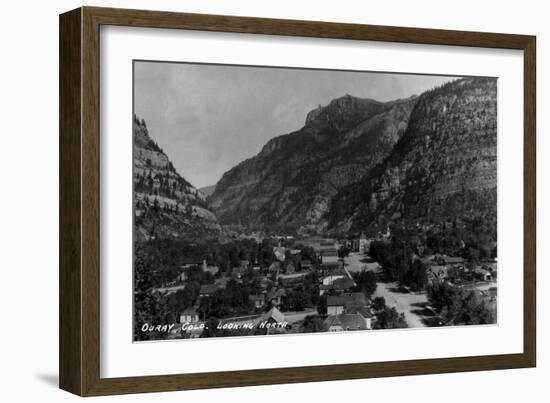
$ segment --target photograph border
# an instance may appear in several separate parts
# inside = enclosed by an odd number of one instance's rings
[[[60,235],[59,312],[60,340],[59,344],[60,388],[81,396],[86,396],[306,382],[532,367],[536,366],[536,60],[536,40],[535,36],[351,24],[151,11],[88,7],[82,7],[60,15],[60,69],[59,74],[60,108],[59,112],[60,138],[60,194],[59,217]],[[524,286],[523,353],[381,362],[166,375],[111,378],[100,378],[100,317],[99,313],[100,277],[99,249],[100,241],[100,146],[99,113],[100,109],[100,25],[109,25],[307,37],[524,50],[524,72]]]

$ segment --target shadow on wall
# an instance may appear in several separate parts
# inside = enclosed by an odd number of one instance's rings
[[[58,388],[59,384],[59,377],[57,373],[53,374],[49,373],[51,374],[35,374],[36,378],[48,385],[53,387]]]

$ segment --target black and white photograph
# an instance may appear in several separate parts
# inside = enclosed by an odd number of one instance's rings
[[[143,341],[358,331],[403,330],[416,328],[497,324],[497,78],[214,64],[141,60],[133,61],[133,341]]]

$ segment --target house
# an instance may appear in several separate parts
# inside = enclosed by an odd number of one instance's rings
[[[180,322],[181,324],[190,323],[195,323],[199,322],[199,315],[196,310],[196,309],[192,307],[187,307],[180,315]]]
[[[203,267],[203,272],[208,272],[212,274],[213,276],[217,274],[219,272],[219,268],[217,266],[213,265],[206,265],[206,263]]]
[[[185,258],[184,260],[183,258],[182,264],[180,267],[183,269],[188,269],[194,267],[198,267],[196,266],[202,267],[203,263],[203,259],[191,258]]]
[[[323,261],[323,262],[321,266],[321,270],[324,272],[333,272],[336,270],[343,269],[344,266],[343,261],[335,260],[337,261],[329,262]]]
[[[222,276],[215,280],[215,284],[219,290],[220,289],[226,288],[227,284],[227,283],[229,280],[229,278],[224,276]]]
[[[454,282],[459,281],[464,277],[464,272],[465,268],[462,266],[449,266],[451,267],[447,267],[447,279]]]
[[[175,283],[180,282],[182,283],[186,281],[188,277],[186,271],[184,270],[183,269],[177,277],[176,276]]]
[[[280,284],[286,287],[296,286],[297,285],[302,283],[304,279],[309,273],[305,272],[295,272],[297,273],[285,274],[281,274],[278,276],[278,280]]]
[[[277,308],[273,306],[269,311],[262,315],[254,321],[255,323],[255,327],[259,329],[267,329],[268,331],[272,328],[285,328],[288,324],[283,313]]]
[[[311,263],[311,261],[307,259],[305,259],[300,262],[300,263],[302,270],[310,270],[312,266]]]
[[[478,267],[474,269],[474,275],[476,279],[484,281],[491,281],[493,278],[491,272],[490,272],[487,270],[480,267]]]
[[[285,260],[285,256],[286,248],[284,247],[278,246],[273,248],[274,256],[275,254],[276,259],[282,262]]]
[[[349,292],[357,284],[353,280],[348,277],[339,278],[334,280],[331,284],[323,284],[319,286],[319,292],[321,296],[327,293],[336,293]]]
[[[374,317],[374,315],[371,307],[369,306],[353,306],[351,307],[346,309],[345,313],[352,314],[358,313],[368,320],[372,321]]]
[[[366,296],[362,293],[359,292],[355,293],[345,293],[345,294],[330,296],[332,295],[327,296],[327,314],[332,315],[338,315],[346,312],[350,309],[356,307],[366,307],[367,303]]]
[[[486,262],[482,264],[481,268],[482,268],[490,272],[492,277],[492,280],[496,280],[497,278],[497,263],[495,262]]]
[[[322,284],[325,285],[329,285],[333,283],[336,279],[343,278],[347,277],[347,273],[343,270],[339,270],[329,274],[329,275],[324,277],[322,280]]]
[[[331,249],[324,250],[320,252],[321,260],[321,262],[323,265],[335,263],[339,262],[339,259],[337,251],[335,248],[329,248]]]
[[[441,255],[436,257],[436,261],[441,265],[464,265],[465,263],[465,259],[461,257],[457,257],[445,255]]]
[[[258,276],[254,278],[254,281],[258,284],[260,288],[262,293],[265,293],[271,282],[266,276]]]
[[[370,243],[369,241],[364,233],[361,233],[359,240],[359,246],[358,248],[360,253],[369,253]]]
[[[357,312],[353,314],[349,314],[329,315],[325,321],[324,324],[328,332],[352,331],[359,330],[371,330],[372,328],[371,318],[366,318]]]
[[[232,270],[232,277],[239,280],[243,278],[248,268],[240,266],[238,267],[234,267]]]
[[[286,291],[284,288],[282,289],[273,290],[269,293],[268,298],[269,300],[273,306],[278,307],[282,304],[283,300],[286,296]]]
[[[255,308],[258,309],[262,308],[265,304],[265,295],[263,294],[256,294],[254,295],[250,295],[249,298],[252,303],[253,303]]]
[[[428,277],[428,281],[431,282],[443,281],[448,278],[447,277],[448,275],[446,266],[442,265],[433,265],[429,266],[427,271]]]
[[[204,284],[200,286],[199,296],[202,297],[207,297],[211,296],[217,291],[218,287],[216,284]]]

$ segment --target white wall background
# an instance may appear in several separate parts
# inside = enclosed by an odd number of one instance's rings
[[[0,267],[2,290],[0,294],[0,380],[0,397],[6,402],[29,401],[56,402],[77,401],[76,397],[57,389],[58,339],[58,14],[81,5],[78,1],[35,2],[19,0],[4,3],[2,8],[0,82],[0,133],[2,146],[0,160],[1,189],[0,198]],[[550,132],[550,119],[544,112],[550,108],[550,83],[546,72],[550,71],[550,28],[544,2],[533,0],[519,2],[466,0],[446,5],[440,1],[418,1],[396,0],[385,2],[279,0],[270,2],[247,0],[216,1],[212,0],[125,0],[121,1],[91,1],[89,5],[314,20],[533,34],[537,35],[538,57],[537,67],[538,73],[538,257],[538,368],[532,369],[287,385],[100,398],[102,401],[139,402],[165,401],[238,402],[270,402],[310,400],[324,402],[346,399],[381,401],[463,402],[468,399],[504,402],[515,402],[527,399],[533,402],[547,401],[550,394],[546,386],[550,365],[548,346],[550,319],[544,310],[550,303],[549,276],[545,272],[550,256],[544,248],[550,239],[549,213],[542,207],[550,202],[550,183],[546,178],[550,168],[550,140],[544,134]]]

